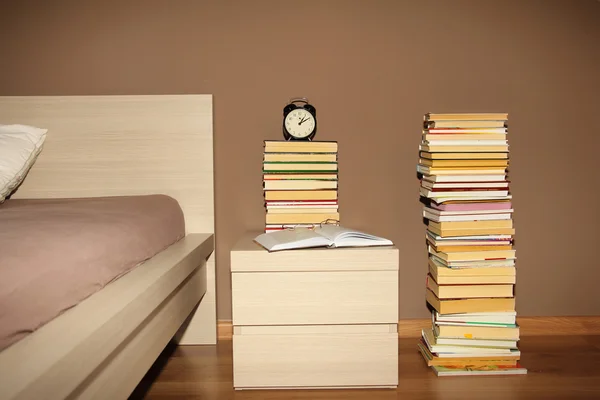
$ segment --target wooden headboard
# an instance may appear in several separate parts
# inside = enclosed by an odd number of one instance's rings
[[[47,137],[41,154],[24,181],[11,198],[60,198],[152,194],[159,193],[169,195],[178,201],[184,212],[187,233],[214,233],[213,115],[212,108],[212,95],[140,95],[108,96],[0,96],[0,124],[20,123],[48,129]],[[216,343],[215,252],[207,262],[207,292],[196,310],[187,329],[180,338],[180,343],[207,344]]]
[[[184,211],[187,232],[214,233],[213,131],[212,95],[146,95],[142,96],[0,96],[0,124],[21,123],[48,129],[47,139],[41,154],[22,185],[12,198],[86,197],[162,193],[176,198]]]

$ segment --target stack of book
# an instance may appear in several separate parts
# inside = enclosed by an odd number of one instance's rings
[[[263,170],[263,187],[266,211],[265,232],[268,232],[297,227],[311,227],[327,221],[335,220],[339,222],[340,218],[338,207],[338,160],[337,156],[338,148],[337,142],[311,141],[264,141]]]
[[[512,198],[508,180],[509,154],[507,113],[447,114],[430,114],[425,114],[417,170],[420,183],[420,200],[424,204],[423,217],[427,227],[425,241],[428,251],[428,273],[426,281],[426,299],[432,315],[432,326],[423,330],[418,348],[427,363],[437,375],[522,374],[528,371],[520,365],[519,330],[516,320],[514,288],[516,279]]]

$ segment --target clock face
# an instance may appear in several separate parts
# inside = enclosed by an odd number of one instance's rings
[[[298,138],[305,138],[309,136],[314,130],[315,126],[315,122],[313,117],[311,113],[306,110],[299,108],[292,111],[286,116],[285,121],[285,126],[287,130],[293,137]]]

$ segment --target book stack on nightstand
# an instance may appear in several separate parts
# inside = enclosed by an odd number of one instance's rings
[[[423,330],[418,347],[427,363],[438,375],[521,374],[527,371],[519,365],[520,355],[518,344],[520,332],[516,320],[514,289],[516,282],[516,252],[512,245],[514,233],[512,199],[507,176],[509,157],[507,114],[501,113],[483,114],[425,114],[417,171],[420,178],[420,196],[424,206],[423,215],[427,225],[426,240],[429,256],[426,289],[426,299],[432,313],[432,327]]]
[[[367,247],[295,249],[269,252],[254,241],[259,232],[254,232],[242,237],[231,251],[233,346],[233,382],[235,389],[280,388],[317,388],[398,387],[398,303],[399,251],[395,246]]]
[[[338,199],[338,183],[337,142],[311,141],[264,141],[263,170],[263,187],[266,211],[265,232],[275,231],[292,227],[306,227],[318,224],[328,219],[339,220]]]

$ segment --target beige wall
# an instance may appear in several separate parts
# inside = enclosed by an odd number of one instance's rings
[[[261,179],[262,140],[281,138],[281,108],[291,96],[307,96],[317,108],[319,125],[318,140],[338,140],[339,148],[341,218],[345,225],[391,238],[401,250],[400,318],[427,317],[424,296],[427,257],[415,169],[422,117],[425,112],[497,111],[510,113],[509,135],[518,260],[517,307],[520,315],[579,315],[600,313],[598,244],[599,122],[599,76],[600,4],[596,1],[331,1],[28,1],[0,2],[0,95],[213,93],[215,122],[218,313],[220,319],[230,319],[229,249],[246,229],[261,229],[264,219]]]

